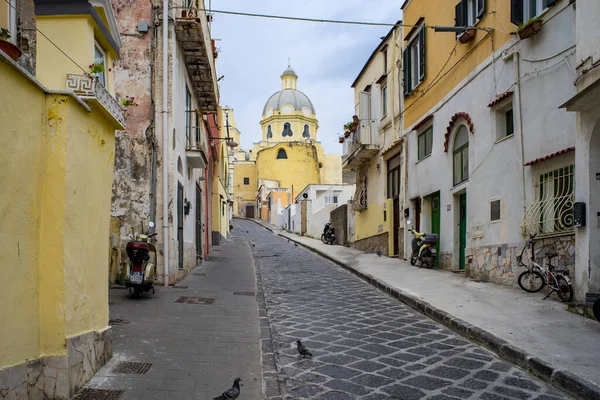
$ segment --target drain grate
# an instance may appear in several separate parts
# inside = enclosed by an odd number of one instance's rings
[[[207,276],[207,274],[205,273],[195,273],[192,275],[199,276]]]
[[[77,393],[71,400],[116,400],[120,399],[124,391],[120,390],[107,390],[88,388],[84,388]]]
[[[233,292],[233,295],[246,296],[255,296],[255,292]]]
[[[120,362],[117,366],[113,368],[112,373],[130,374],[145,374],[149,371],[152,366],[152,363],[132,362]]]
[[[271,294],[279,295],[280,294],[286,294],[291,293],[291,290],[280,290],[276,291],[272,291]]]
[[[176,300],[175,301],[176,303],[197,304],[210,305],[214,303],[216,299],[215,298],[193,297],[187,297],[183,296],[185,297],[180,297]]]
[[[110,326],[111,325],[128,324],[129,322],[129,321],[119,318],[115,318],[117,319],[110,319],[109,322]]]
[[[183,286],[176,285],[172,286],[172,288],[177,289],[187,289],[190,287],[188,286]]]

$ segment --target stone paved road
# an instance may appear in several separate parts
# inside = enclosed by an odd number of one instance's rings
[[[492,354],[376,289],[336,265],[250,221],[236,220],[237,225],[252,244],[253,255],[260,270],[280,380],[285,399],[339,400],[344,399],[361,399],[368,400],[391,399],[411,400],[422,399],[471,399],[494,400],[517,399],[554,400],[567,398],[545,383],[502,361]],[[294,348],[295,339],[300,339],[315,354],[313,359],[301,359]]]

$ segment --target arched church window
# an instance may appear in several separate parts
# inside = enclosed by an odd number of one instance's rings
[[[310,139],[310,133],[309,126],[305,124],[304,127],[303,135],[301,135],[305,138]]]
[[[284,128],[282,134],[283,138],[284,137],[288,136],[291,137],[293,136],[293,132],[291,129],[291,125],[289,122],[285,122],[287,123],[284,123]]]
[[[273,137],[272,128],[271,130],[271,125],[268,125],[267,134],[267,139],[271,139]]]
[[[287,155],[285,150],[283,149],[279,149],[277,156],[277,159],[287,159]]]

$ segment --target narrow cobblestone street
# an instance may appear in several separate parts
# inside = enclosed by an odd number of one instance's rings
[[[414,400],[419,399],[474,399],[493,400],[516,399],[556,400],[567,398],[545,383],[502,361],[489,352],[469,342],[448,329],[384,294],[336,265],[248,220],[236,220],[235,224],[250,241],[256,265],[261,276],[273,343],[273,348],[284,398],[326,400],[355,399],[373,400],[386,399]],[[313,359],[300,359],[295,346],[298,338],[314,353]]]

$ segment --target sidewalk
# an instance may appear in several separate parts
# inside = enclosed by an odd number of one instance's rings
[[[256,280],[250,249],[245,239],[238,236],[212,248],[209,257],[174,287],[156,287],[156,294],[145,293],[141,299],[132,298],[127,290],[111,289],[110,294],[110,313],[114,353],[113,358],[87,383],[86,388],[123,391],[121,399],[207,400],[212,399],[231,387],[234,379],[239,376],[243,379],[240,399],[263,399],[258,308],[256,297],[250,293],[235,296],[234,292],[256,292]],[[152,363],[147,373],[115,373],[114,368],[122,361]],[[213,304],[176,303],[180,296],[210,298],[214,299]]]
[[[419,269],[404,261],[370,254],[352,248],[325,245],[321,241],[286,232],[256,220],[259,224],[333,261],[386,292],[472,340],[488,348],[504,358],[577,397],[585,399],[600,399],[600,323],[566,311],[566,307],[553,296],[544,301],[544,292],[529,294],[518,289],[490,283],[475,282],[447,271]]]

